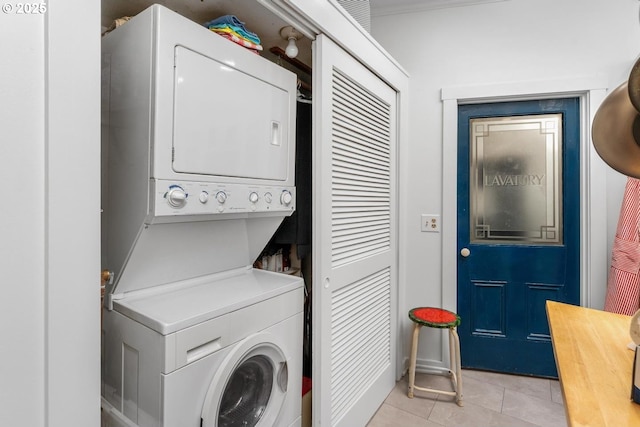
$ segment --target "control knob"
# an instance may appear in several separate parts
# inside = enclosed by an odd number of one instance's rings
[[[188,195],[182,187],[176,185],[172,185],[167,193],[165,193],[165,197],[170,206],[177,208],[181,208],[186,204],[186,200]]]
[[[286,190],[284,190],[281,194],[280,200],[283,205],[287,206],[292,202],[293,198],[293,197],[290,191]]]
[[[217,201],[221,204],[224,204],[227,198],[227,194],[223,191],[218,191],[215,197]]]
[[[265,193],[264,198],[267,204],[272,202],[272,194],[270,192],[266,192],[268,193]]]
[[[251,192],[249,196],[249,201],[252,203],[256,203],[258,201],[259,197],[257,193],[255,192]]]

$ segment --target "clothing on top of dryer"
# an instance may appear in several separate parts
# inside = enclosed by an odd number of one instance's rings
[[[264,49],[261,45],[257,45],[251,42],[246,40],[239,37],[235,33],[222,32],[216,31],[217,34],[246,48],[257,54]]]
[[[256,53],[263,50],[259,36],[246,28],[243,22],[233,15],[225,15],[203,24],[206,27],[212,31]]]
[[[210,29],[214,31],[220,29],[230,29],[239,34],[241,37],[251,41],[257,44],[262,43],[258,35],[250,31],[245,27],[244,22],[240,21],[236,16],[232,15],[225,15],[220,17],[206,23],[205,26]]]

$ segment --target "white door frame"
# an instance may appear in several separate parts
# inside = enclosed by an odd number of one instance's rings
[[[606,190],[607,165],[600,159],[591,142],[591,124],[598,107],[606,96],[606,79],[594,77],[590,78],[568,79],[443,88],[440,95],[443,105],[443,161],[442,192],[443,196],[442,225],[442,307],[456,310],[457,301],[457,197],[445,197],[444,195],[457,194],[458,105],[463,104],[565,97],[579,97],[581,113],[580,158],[580,224],[581,247],[580,252],[580,300],[582,306],[601,308],[604,302],[608,260],[607,247],[607,227]],[[448,349],[442,348],[443,360],[446,360]]]

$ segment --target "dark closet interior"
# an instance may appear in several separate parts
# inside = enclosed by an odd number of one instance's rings
[[[258,259],[257,263],[265,256],[271,256],[281,251],[284,268],[291,266],[291,259],[299,260],[300,266],[300,274],[303,278],[305,285],[303,365],[303,375],[311,378],[311,291],[312,213],[312,180],[311,176],[312,158],[311,154],[312,144],[312,105],[304,99],[297,102],[296,128],[296,168],[295,175],[296,197],[296,210],[291,216],[286,217]]]

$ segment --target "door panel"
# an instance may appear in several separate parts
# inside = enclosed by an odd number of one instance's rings
[[[318,426],[347,426],[366,425],[395,384],[396,297],[397,293],[396,133],[396,92],[327,38],[320,34],[314,43],[314,85],[313,195],[314,207],[313,230],[313,284],[313,425]]]
[[[550,299],[579,305],[579,99],[573,98],[552,100],[466,105],[459,106],[458,209],[458,250],[469,249],[469,256],[458,256],[458,311],[463,321],[459,328],[463,367],[553,377],[557,376],[545,310],[545,302]]]

